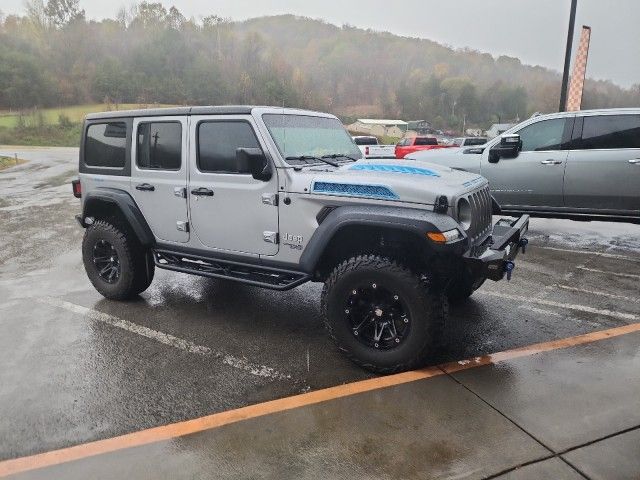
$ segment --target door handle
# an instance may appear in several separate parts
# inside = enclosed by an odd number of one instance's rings
[[[632,159],[628,160],[628,163],[633,164],[640,164],[640,159]]]
[[[544,165],[558,165],[563,163],[562,160],[546,159],[548,160],[542,160],[540,163]]]
[[[213,190],[203,187],[199,187],[199,188],[191,190],[191,194],[193,195],[200,196],[213,196],[214,194]]]
[[[135,186],[136,189],[142,191],[154,191],[155,189],[156,188],[152,185],[148,183],[143,183]]]

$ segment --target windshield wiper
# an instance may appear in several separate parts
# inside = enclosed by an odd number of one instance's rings
[[[337,162],[331,161],[324,157],[320,157],[305,155],[302,155],[298,156],[290,156],[285,158],[285,160],[301,160],[308,164],[307,160],[314,160],[322,162],[330,165],[335,167],[339,167],[340,166]],[[328,157],[331,158],[333,157]]]
[[[332,158],[330,159],[344,158],[348,159],[356,163],[357,159],[348,155],[344,154],[332,154],[330,155],[325,155],[321,158]]]

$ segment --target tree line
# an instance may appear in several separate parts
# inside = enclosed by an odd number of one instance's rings
[[[548,112],[558,109],[560,75],[545,68],[523,65],[518,59],[505,56],[498,57],[468,49],[453,49],[428,40],[405,37],[289,15],[257,18],[238,23],[215,15],[187,19],[176,7],[166,8],[160,3],[142,2],[119,12],[114,19],[87,20],[78,0],[28,0],[25,15],[0,16],[0,109],[21,109],[80,104],[89,102],[187,104],[262,104],[291,106],[329,111],[340,115],[346,122],[365,115],[429,120],[435,127],[461,129],[461,125],[480,126],[525,118],[535,111]],[[640,106],[640,84],[625,90],[610,82],[588,80],[582,107]]]

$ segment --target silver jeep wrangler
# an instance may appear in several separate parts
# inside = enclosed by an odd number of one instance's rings
[[[420,365],[437,341],[444,324],[448,302],[467,299],[486,279],[498,280],[511,275],[516,254],[526,246],[527,216],[491,224],[497,206],[490,196],[487,181],[481,176],[421,162],[392,160],[366,161],[336,116],[316,112],[269,107],[221,106],[109,112],[89,115],[84,122],[78,179],[73,182],[74,194],[82,199],[82,213],[77,220],[86,229],[82,249],[85,270],[94,287],[108,299],[123,300],[138,295],[150,285],[156,267],[279,290],[291,289],[307,281],[325,282],[321,301],[325,324],[340,349],[359,365],[377,372],[394,372]]]

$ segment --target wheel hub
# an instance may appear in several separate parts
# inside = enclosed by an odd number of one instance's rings
[[[346,301],[344,312],[353,334],[362,343],[372,348],[385,350],[397,347],[407,337],[410,327],[410,320],[406,305],[400,296],[384,286],[378,284],[362,285],[352,290]]]
[[[98,272],[99,277],[106,282],[112,284],[117,282],[121,274],[121,268],[118,255],[112,244],[105,240],[100,240],[94,245],[93,252],[93,262]]]

